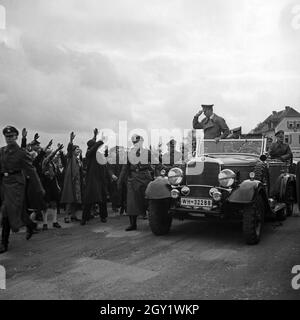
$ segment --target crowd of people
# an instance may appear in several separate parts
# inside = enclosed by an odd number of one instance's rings
[[[87,143],[87,150],[84,157],[79,146],[75,144],[75,134],[71,131],[66,153],[63,145],[59,143],[54,149],[52,139],[45,147],[41,146],[39,134],[35,134],[32,141],[27,141],[27,131],[24,127],[21,133],[22,137],[20,147],[18,143],[19,132],[14,126],[7,126],[2,130],[7,145],[0,149],[0,172],[1,194],[0,203],[1,207],[2,233],[0,253],[7,251],[11,231],[18,232],[22,226],[26,226],[26,239],[30,239],[35,232],[48,230],[48,214],[51,207],[52,221],[52,227],[58,229],[62,227],[58,220],[60,213],[64,210],[64,223],[79,222],[83,226],[91,219],[99,215],[101,223],[106,223],[108,215],[107,201],[110,200],[113,211],[122,215],[127,213],[130,222],[125,231],[137,230],[137,216],[140,215],[146,219],[147,203],[145,196],[145,191],[148,184],[154,178],[156,170],[160,170],[162,159],[158,160],[158,167],[152,165],[153,155],[149,149],[144,148],[142,136],[133,135],[132,142],[133,146],[129,151],[117,146],[103,154],[108,159],[104,165],[96,157],[97,150],[105,143],[103,135],[98,141],[98,130],[94,128],[93,137]],[[176,142],[172,139],[168,144],[168,153],[172,156],[171,165],[179,158],[181,153],[175,150]],[[140,161],[134,164],[127,160],[136,156]],[[38,229],[38,222],[42,221],[42,228]],[[80,219],[76,213],[82,211]],[[116,161],[108,161],[113,157]]]
[[[135,134],[132,138],[132,147],[126,151],[120,147],[107,151],[104,156],[117,159],[114,163],[109,161],[102,165],[97,159],[97,150],[105,143],[103,135],[97,142],[98,130],[94,128],[93,137],[87,143],[87,150],[84,157],[79,146],[75,144],[75,134],[71,131],[66,153],[63,144],[58,144],[54,149],[52,139],[44,148],[39,141],[39,135],[35,134],[32,141],[27,142],[27,129],[22,130],[22,141],[19,147],[18,142],[19,131],[14,126],[8,126],[3,129],[6,145],[0,149],[0,184],[1,188],[0,207],[0,219],[2,223],[2,231],[0,253],[5,253],[8,249],[9,239],[11,231],[17,232],[22,226],[26,226],[26,239],[29,240],[33,234],[39,232],[37,227],[38,221],[42,221],[42,230],[48,230],[48,214],[51,207],[53,210],[52,228],[61,228],[58,218],[63,208],[65,212],[64,223],[79,222],[83,226],[98,214],[102,223],[106,223],[108,215],[107,203],[108,197],[112,204],[112,210],[121,214],[126,213],[129,218],[129,225],[125,231],[137,230],[137,216],[146,218],[147,204],[145,193],[147,186],[162,169],[167,169],[180,160],[184,160],[184,153],[176,150],[176,141],[172,138],[167,145],[168,151],[164,154],[156,154],[143,146],[143,137]],[[213,105],[202,105],[202,110],[195,115],[193,122],[193,129],[204,129],[204,139],[215,139],[217,143],[228,136],[229,130],[225,120],[213,113]],[[270,153],[273,157],[279,156],[283,161],[291,157],[290,148],[283,143],[282,132],[278,132],[278,142],[271,146]],[[198,118],[204,112],[205,118],[199,123]],[[78,210],[82,210],[81,220],[76,214]],[[133,158],[139,158],[138,162],[128,161]]]

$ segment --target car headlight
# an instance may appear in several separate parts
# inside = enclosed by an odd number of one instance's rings
[[[168,173],[168,180],[171,185],[178,185],[182,182],[183,178],[183,172],[180,168],[174,167],[176,168],[172,168]]]
[[[211,188],[209,191],[210,196],[215,200],[213,201],[219,202],[222,198],[222,193],[216,188]]]
[[[219,182],[222,187],[228,187],[232,186],[235,180],[236,175],[232,170],[228,169],[224,169],[219,173],[218,178]]]
[[[249,178],[252,180],[256,179],[255,178],[255,172],[250,172],[249,174]]]

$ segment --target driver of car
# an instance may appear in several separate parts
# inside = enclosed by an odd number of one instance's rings
[[[271,159],[277,159],[283,161],[287,161],[291,160],[293,155],[291,150],[288,144],[284,143],[284,131],[282,130],[280,130],[276,132],[275,135],[277,141],[270,146],[269,154]]]
[[[222,117],[220,117],[213,112],[213,106],[215,105],[200,105],[202,106],[202,110],[201,110],[194,116],[193,121],[193,129],[203,129],[204,131],[204,139],[215,139],[217,143],[220,139],[224,139],[229,135],[230,131],[225,121]],[[204,113],[205,117],[206,118],[202,119],[199,123],[198,117]]]

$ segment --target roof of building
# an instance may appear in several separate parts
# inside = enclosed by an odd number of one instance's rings
[[[277,112],[278,111],[273,111],[271,115],[267,117],[264,121],[258,124],[251,132],[256,133],[262,132],[265,125],[267,125],[271,123],[273,123],[274,128],[275,127],[285,118],[298,117],[300,118],[300,113],[291,107],[287,106],[286,105],[285,109]]]

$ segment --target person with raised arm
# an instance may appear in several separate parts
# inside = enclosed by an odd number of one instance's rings
[[[2,206],[1,210],[3,215],[2,220],[2,235],[0,249],[0,253],[4,253],[8,250],[9,238],[11,230],[16,233],[24,224],[27,227],[26,238],[28,241],[34,233],[35,223],[32,222],[26,212],[25,192],[26,182],[26,176],[29,176],[35,189],[35,192],[44,195],[45,191],[42,185],[35,169],[32,164],[32,160],[28,152],[20,147],[17,142],[19,132],[14,126],[6,126],[3,130],[3,135],[5,136],[6,146],[0,149],[0,176],[1,190]]]
[[[213,106],[215,105],[200,105],[202,106],[202,110],[201,110],[194,116],[193,121],[193,129],[203,129],[204,131],[204,139],[215,139],[217,143],[220,139],[224,139],[229,135],[230,131],[224,119],[213,112]],[[203,113],[205,117],[199,122],[198,118],[202,115]]]
[[[61,203],[64,203],[66,206],[66,212],[65,223],[70,223],[70,221],[81,221],[77,218],[76,213],[78,207],[82,202],[82,171],[81,150],[78,145],[74,145],[75,134],[72,131],[70,134],[70,141],[68,145],[67,152],[67,163],[65,171],[64,184],[61,199]]]
[[[104,134],[98,142],[97,140],[98,129],[94,129],[94,135],[92,139],[87,142],[88,148],[86,154],[86,176],[85,183],[84,202],[82,218],[81,225],[85,225],[90,218],[91,212],[93,205],[98,204],[100,212],[100,218],[103,223],[107,222],[107,218],[108,214],[107,209],[106,179],[107,171],[106,164],[101,164],[97,162],[96,156],[97,150],[104,144],[105,140]]]

